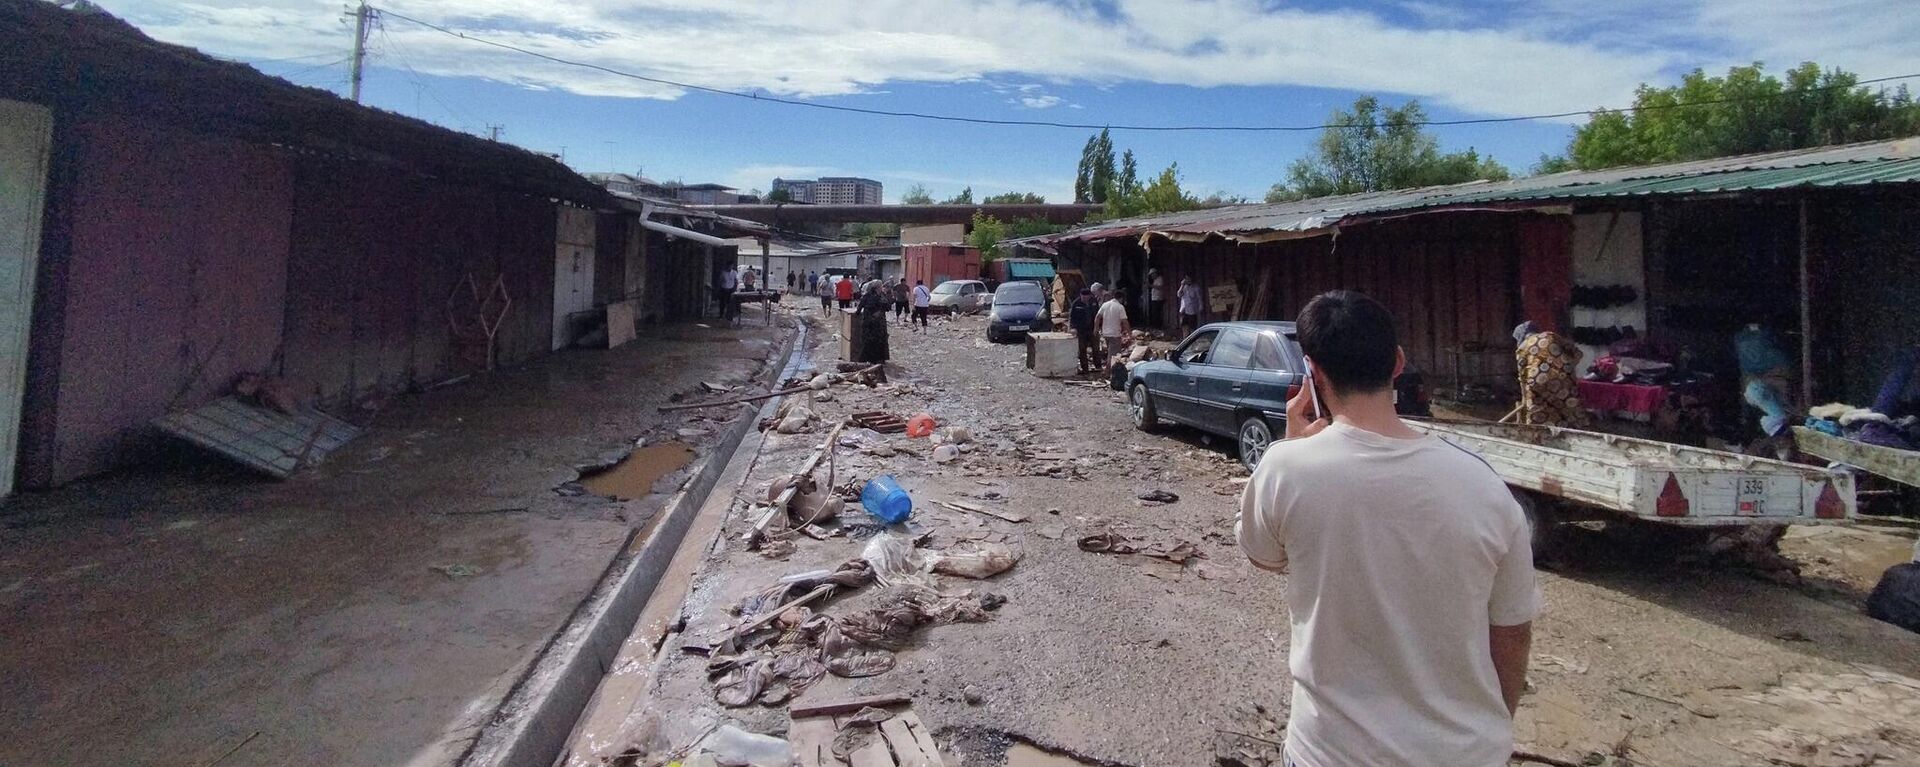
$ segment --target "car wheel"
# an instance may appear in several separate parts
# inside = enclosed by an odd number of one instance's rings
[[[1150,393],[1144,383],[1136,383],[1131,388],[1129,395],[1129,413],[1132,421],[1138,430],[1150,432],[1157,430],[1159,425],[1156,409]]]
[[[1263,417],[1255,415],[1247,418],[1241,423],[1238,432],[1238,444],[1241,463],[1250,471],[1256,468],[1267,450],[1274,440],[1272,429]]]
[[[1529,529],[1530,543],[1536,564],[1550,566],[1557,563],[1564,551],[1568,531],[1562,526],[1564,521],[1551,503],[1526,490],[1510,487],[1510,492],[1520,507]]]

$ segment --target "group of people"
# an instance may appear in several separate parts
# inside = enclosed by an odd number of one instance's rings
[[[1133,331],[1127,311],[1128,290],[1122,287],[1109,290],[1101,283],[1096,282],[1081,290],[1069,310],[1069,325],[1078,340],[1078,360],[1081,373],[1104,371],[1111,363],[1111,359],[1123,352]],[[1199,287],[1189,278],[1182,278],[1176,293],[1181,333],[1189,333],[1198,328],[1202,304],[1202,294]],[[1153,298],[1148,304],[1148,323],[1157,326],[1164,282],[1156,270],[1148,275]]]

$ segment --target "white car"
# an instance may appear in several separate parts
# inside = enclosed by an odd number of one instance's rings
[[[972,314],[980,311],[985,301],[991,297],[984,282],[977,280],[949,280],[941,283],[932,290],[930,301],[929,310],[954,314]]]

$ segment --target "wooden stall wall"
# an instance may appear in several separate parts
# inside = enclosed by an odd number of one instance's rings
[[[61,193],[72,202],[63,208],[64,262],[41,277],[63,282],[41,290],[63,295],[37,310],[59,312],[61,329],[57,369],[34,377],[54,390],[35,393],[36,407],[53,405],[54,421],[25,441],[23,480],[35,485],[57,484],[111,468],[156,439],[147,423],[177,406],[200,402],[225,390],[239,373],[269,369],[281,336],[281,305],[287,288],[288,226],[294,185],[289,161],[271,149],[196,134],[158,131],[107,117],[74,126],[63,143],[73,148],[72,174]]]
[[[1836,192],[1814,199],[1809,211],[1810,276],[1814,284],[1808,301],[1813,311],[1812,360],[1817,405],[1831,400],[1869,407],[1898,355],[1920,343],[1920,313],[1912,307],[1920,292],[1920,195],[1883,192],[1864,194]]]
[[[550,333],[554,215],[551,202],[400,178],[372,169],[313,160],[302,163],[296,198],[285,317],[286,336],[281,372],[315,400],[334,406],[481,368],[485,355],[460,355],[449,328],[449,299],[469,276],[484,294],[500,279],[511,302],[494,341],[496,364],[513,364],[546,352]],[[468,307],[455,300],[454,312]]]

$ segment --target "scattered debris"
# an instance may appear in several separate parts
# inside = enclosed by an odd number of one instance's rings
[[[907,421],[906,435],[912,438],[926,437],[932,434],[937,425],[937,421],[929,413],[919,413]]]
[[[930,569],[934,572],[973,579],[986,579],[1011,569],[1022,555],[1018,550],[1006,545],[966,542],[953,549],[935,556]]]
[[[458,563],[454,564],[432,565],[430,569],[437,571],[450,578],[468,577],[477,575],[483,572],[482,568],[473,565]]]
[[[948,463],[956,459],[959,455],[959,451],[957,447],[953,445],[940,445],[934,449],[931,455],[931,460],[940,464]]]
[[[713,393],[725,393],[733,391],[738,387],[707,381],[703,381],[700,385],[706,392]]]
[[[892,710],[908,702],[904,696],[879,696],[885,700],[849,713],[839,708],[829,713],[807,714],[799,707],[790,709],[789,735],[794,741],[796,763],[804,767],[943,767],[945,763],[929,729],[912,710]]]
[[[1066,529],[1064,525],[1058,524],[1047,524],[1039,527],[1036,531],[1037,534],[1047,539],[1056,540],[1063,537]],[[1053,513],[1057,513],[1056,509]]]
[[[1162,541],[1138,541],[1110,529],[1079,538],[1078,545],[1081,550],[1096,553],[1123,554],[1135,554],[1162,559],[1178,564],[1183,564],[1191,559],[1203,557],[1196,544],[1182,539],[1174,539]]]
[[[1142,492],[1136,496],[1139,500],[1162,504],[1167,504],[1174,503],[1179,501],[1179,496],[1173,492],[1162,489],[1156,489],[1150,491]]]

